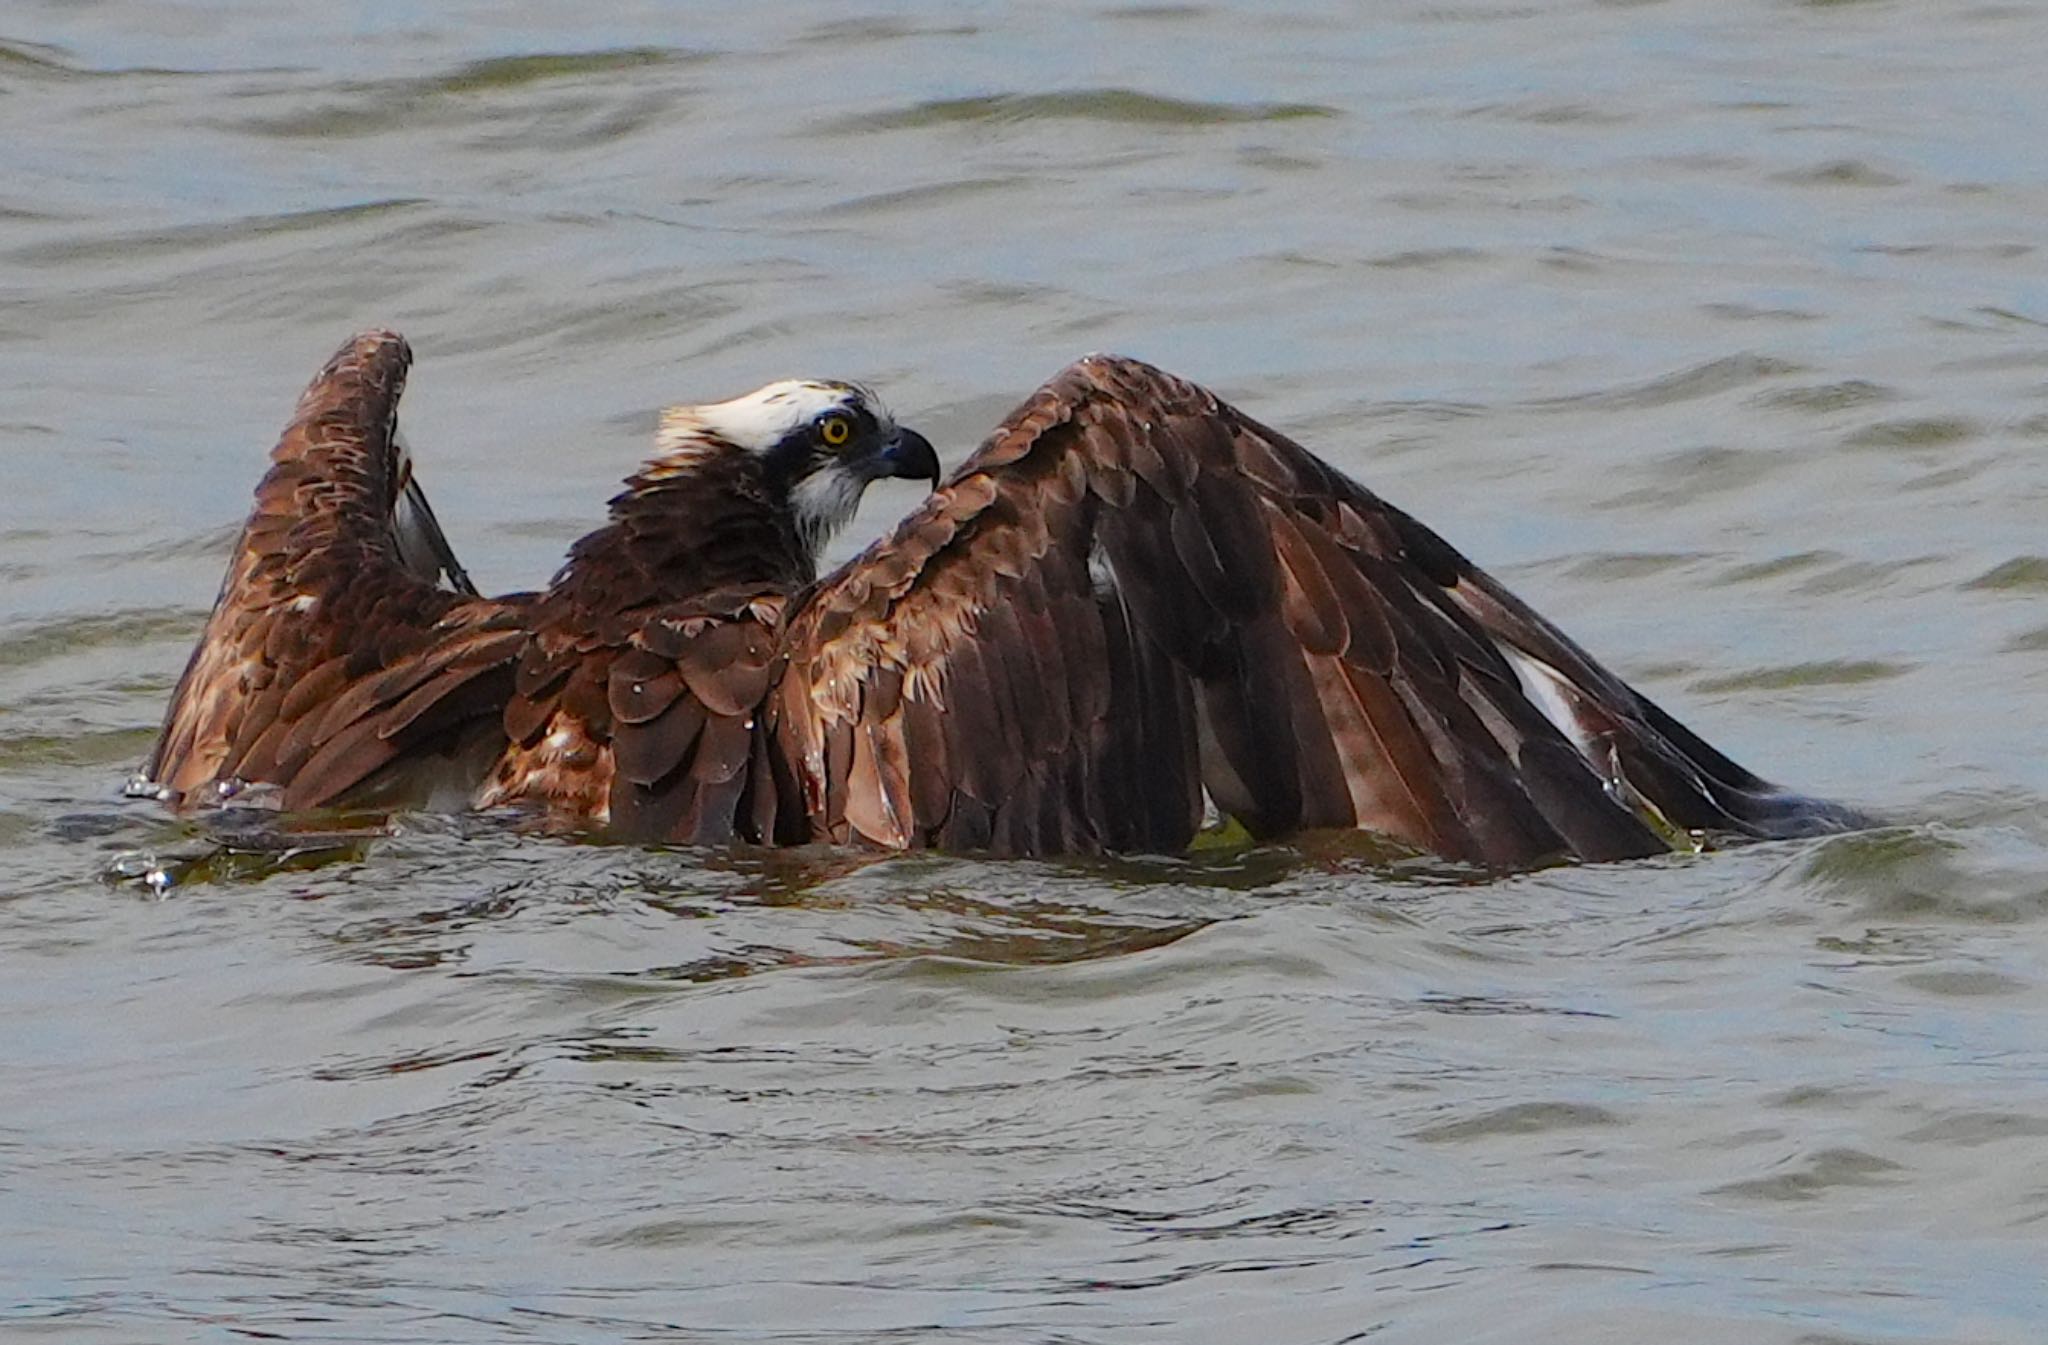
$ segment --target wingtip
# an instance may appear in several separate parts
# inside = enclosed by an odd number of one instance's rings
[[[401,373],[409,367],[413,357],[409,343],[397,330],[374,328],[355,333],[340,345],[323,368],[319,381],[323,381],[348,371],[394,368]]]
[[[353,398],[364,393],[394,401],[401,394],[413,357],[409,343],[398,333],[388,329],[372,329],[355,334],[338,347],[308,385],[301,398],[298,415],[302,418],[320,404],[336,397]]]
[[[379,328],[358,334],[352,343],[367,361],[386,357],[393,361],[402,369],[409,367],[414,355],[409,342],[396,330]]]

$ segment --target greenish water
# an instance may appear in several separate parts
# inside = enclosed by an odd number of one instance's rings
[[[0,845],[0,1333],[67,1341],[1500,1341],[2021,1342],[2040,1338],[2048,1154],[2048,613],[2040,608],[2048,479],[2048,284],[2041,279],[2048,10],[1905,0],[1228,6],[313,5],[23,0],[0,22]],[[1861,836],[1479,881],[1348,838],[1107,864],[640,851],[520,836],[486,820],[423,817],[298,856],[215,855],[164,889],[148,873],[208,848],[193,827],[119,798],[202,618],[265,451],[306,377],[350,330],[395,325],[418,349],[407,427],[442,521],[484,588],[538,583],[645,449],[658,408],[800,374],[863,379],[956,459],[1027,390],[1084,350],[1128,351],[1204,381],[1419,514],[1716,743],[1773,778],[1882,811],[1895,825]],[[916,498],[894,484],[873,491],[848,552]]]

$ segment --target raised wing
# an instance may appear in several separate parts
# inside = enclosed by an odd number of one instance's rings
[[[812,828],[832,840],[1029,853],[1182,849],[1195,835],[1209,800],[1260,838],[1320,827],[1363,827],[1425,851],[1496,868],[1555,858],[1607,859],[1658,853],[1678,830],[1779,837],[1858,824],[1850,812],[1779,790],[1730,762],[1631,689],[1424,526],[1204,390],[1135,361],[1096,355],[1070,366],[1034,395],[898,530],[824,582],[790,623],[787,670],[772,701],[779,743]]]
[[[497,750],[498,722],[524,636],[521,599],[478,599],[448,547],[395,435],[396,409],[412,354],[397,334],[371,331],[345,344],[309,385],[274,450],[211,616],[176,689],[145,777],[170,801],[193,807],[260,786],[282,807],[297,810],[344,802],[426,801],[443,786],[465,790]]]

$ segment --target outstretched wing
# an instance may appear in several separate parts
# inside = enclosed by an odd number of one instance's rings
[[[825,581],[791,622],[788,667],[773,699],[778,740],[814,829],[838,841],[1025,852],[1180,849],[1193,838],[1208,798],[1260,837],[1319,827],[1362,827],[1447,857],[1506,868],[1560,855],[1599,860],[1660,852],[1673,828],[1779,836],[1854,825],[1852,813],[1778,790],[1730,762],[1631,689],[1424,526],[1205,390],[1132,360],[1094,356],[1070,366],[1034,395],[897,531]]]
[[[345,344],[308,386],[272,455],[210,618],[176,689],[146,775],[168,800],[195,806],[255,784],[273,786],[282,807],[301,810],[335,802],[422,798],[438,785],[433,766],[488,754],[524,635],[521,600],[477,598],[434,520],[395,432],[397,406],[412,354],[397,334],[371,331]],[[404,758],[403,779],[384,769]],[[458,776],[481,768],[466,760]]]

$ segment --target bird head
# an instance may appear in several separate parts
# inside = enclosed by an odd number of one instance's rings
[[[729,446],[757,456],[771,489],[786,493],[798,531],[814,560],[833,534],[853,517],[867,484],[890,476],[939,482],[940,464],[931,442],[914,430],[899,425],[873,391],[854,383],[818,380],[782,380],[726,402],[672,408],[663,415],[659,445],[667,456],[685,455],[693,444]]]

